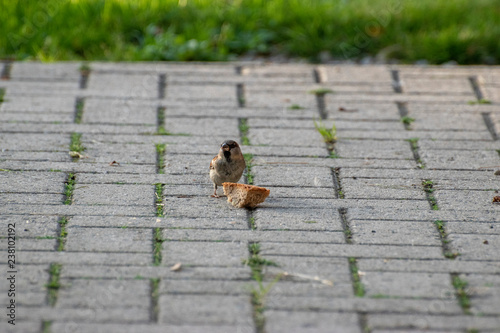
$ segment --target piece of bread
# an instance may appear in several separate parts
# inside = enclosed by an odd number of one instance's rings
[[[221,185],[223,185],[223,190],[228,199],[228,202],[231,202],[233,206],[240,208],[245,207],[249,208],[253,208],[264,201],[268,196],[270,192],[268,189],[261,187],[250,185],[235,183],[225,182]]]

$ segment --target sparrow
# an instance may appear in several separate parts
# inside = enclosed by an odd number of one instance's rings
[[[212,196],[216,198],[220,196],[217,195],[217,187],[222,185],[223,182],[237,182],[241,177],[246,167],[245,159],[237,142],[230,140],[226,140],[221,145],[218,155],[211,160],[210,167],[210,178],[214,184],[214,192]]]

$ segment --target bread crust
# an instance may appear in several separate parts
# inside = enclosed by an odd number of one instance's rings
[[[227,197],[229,202],[234,206],[240,208],[246,207],[247,208],[253,208],[264,201],[270,194],[270,190],[265,188],[252,185],[243,184],[227,182],[223,182],[223,189],[224,193]]]

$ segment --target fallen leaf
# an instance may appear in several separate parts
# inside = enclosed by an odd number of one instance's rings
[[[366,272],[360,271],[358,269],[358,275],[361,276],[365,276],[366,274]]]
[[[486,245],[489,244],[488,240],[484,240],[483,243],[484,244]]]
[[[500,175],[500,170],[497,170],[497,172],[496,170],[494,174],[496,175]]]
[[[78,152],[74,151],[70,151],[69,154],[71,157],[76,158],[83,158],[84,156]]]
[[[339,107],[338,110],[338,111],[343,112],[356,112],[359,110],[355,109],[347,109],[343,107]]]
[[[495,203],[500,203],[500,196],[496,196],[494,197],[492,202]]]
[[[180,271],[181,269],[182,264],[180,262],[175,264],[171,267],[170,266],[170,270],[173,271]]]
[[[120,163],[116,161],[113,161],[108,164],[111,166],[120,166]]]

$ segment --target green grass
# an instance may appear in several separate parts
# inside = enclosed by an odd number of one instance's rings
[[[59,227],[59,233],[57,251],[63,251],[65,250],[66,238],[68,234],[67,227],[68,221],[67,217],[63,217],[58,221]]]
[[[439,210],[439,205],[438,207],[437,201],[433,193],[434,193],[435,189],[434,188],[434,184],[432,180],[423,180],[422,183],[423,188],[426,193],[429,202],[432,210]]]
[[[241,139],[242,146],[243,145],[251,145],[250,141],[248,137],[249,128],[248,121],[246,118],[240,118],[239,121],[239,128]]]
[[[165,160],[166,144],[155,144],[156,151],[157,155],[157,173],[160,174],[164,174]]]
[[[319,89],[310,90],[309,93],[317,95],[322,95],[334,93],[332,92],[334,91],[328,88],[317,88]]]
[[[473,100],[468,102],[469,105],[484,104],[491,104],[492,102],[490,100],[486,99],[480,99],[478,100]]]
[[[76,111],[74,121],[76,124],[80,124],[82,120],[85,101],[83,98],[77,98],[75,107]]]
[[[382,54],[408,63],[425,58],[431,63],[442,63],[453,59],[461,64],[500,62],[500,47],[498,43],[500,7],[498,0],[431,0],[409,1],[387,0],[276,0],[272,1],[254,0],[227,1],[223,0],[105,0],[76,0],[72,1],[50,0],[0,0],[0,32],[0,58],[55,60],[205,60],[229,60],[244,54],[270,55],[278,53],[318,61],[321,52],[325,52],[337,59],[358,59],[364,56]]]
[[[246,164],[246,168],[244,176],[245,176],[248,185],[253,185],[254,182],[253,179],[254,176],[252,172],[253,163],[252,165],[253,159],[253,154],[245,153],[243,154]]]
[[[401,118],[401,122],[406,126],[410,126],[415,120],[414,118],[408,116],[404,116]]]
[[[166,130],[165,125],[165,107],[158,107],[157,110],[157,118],[158,126],[156,134],[159,135],[172,135]]]
[[[71,173],[69,173],[67,177],[67,179],[65,183],[64,193],[65,197],[64,204],[67,205],[71,205],[73,201],[73,193],[76,182],[76,178],[75,174]]]
[[[292,105],[288,107],[288,109],[293,110],[300,110],[305,109],[305,108],[297,104],[292,104]]]
[[[162,229],[160,228],[154,228],[153,233],[154,233],[153,254],[153,263],[155,266],[159,266],[161,264],[162,260],[162,245],[165,240],[163,238],[162,233]]]
[[[158,183],[156,184],[155,185],[155,198],[156,212],[156,216],[161,217],[165,216],[164,215],[164,211],[163,196],[164,184]]]
[[[316,129],[320,134],[323,138],[324,142],[331,144],[335,143],[337,139],[337,131],[335,123],[332,124],[332,128],[327,128],[325,124],[320,120],[318,121],[314,120],[314,125]]]
[[[357,266],[357,262],[356,258],[350,256],[349,260],[349,264],[351,275],[352,282],[355,296],[360,297],[364,297],[365,293],[365,289],[363,284],[361,281],[358,268]]]
[[[0,88],[0,103],[3,103],[4,102],[5,90],[5,89]]]
[[[62,265],[57,263],[51,263],[49,269],[49,282],[45,285],[48,291],[48,302],[50,306],[55,306],[56,300],[57,302],[58,292],[61,286],[60,283],[60,275],[62,267]]]
[[[471,304],[470,299],[468,293],[468,282],[462,279],[457,275],[453,275],[452,278],[452,282],[453,286],[455,289],[457,299],[461,307],[465,314],[471,314],[470,310]]]

